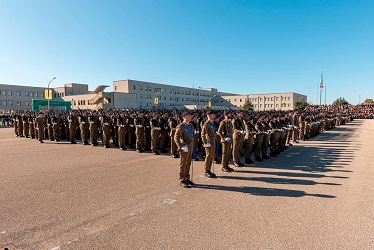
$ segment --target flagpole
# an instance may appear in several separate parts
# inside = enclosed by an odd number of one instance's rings
[[[318,90],[319,90],[317,86],[317,94],[316,105],[318,105],[318,98],[319,100],[318,96],[319,98],[318,94]]]
[[[320,105],[322,105],[322,95],[323,81],[323,73],[321,70],[321,74],[320,87]]]
[[[324,86],[325,90],[325,107],[327,105],[326,100],[326,86]]]

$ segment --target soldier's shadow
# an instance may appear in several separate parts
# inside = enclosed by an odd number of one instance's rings
[[[336,196],[329,195],[323,194],[310,194],[303,191],[298,190],[284,189],[271,188],[255,187],[249,187],[241,186],[243,187],[233,186],[228,186],[210,185],[201,184],[194,186],[194,188],[198,188],[214,190],[225,191],[244,193],[253,195],[258,196],[266,196],[287,197],[291,197],[296,198],[300,197],[309,196],[323,198],[336,198]]]

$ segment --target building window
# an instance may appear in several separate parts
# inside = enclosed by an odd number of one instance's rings
[[[234,99],[234,102],[237,102],[237,99]]]
[[[71,96],[72,95],[71,92],[68,92],[68,96]]]
[[[16,91],[16,96],[21,96],[21,92],[20,91]]]
[[[8,102],[9,107],[10,106],[12,106],[12,101],[10,99]]]
[[[142,86],[140,86],[140,90],[142,90]]]
[[[3,100],[2,103],[3,106],[6,106],[7,105],[7,101],[5,100]]]
[[[8,90],[8,96],[12,96],[12,91],[10,90]]]
[[[21,101],[17,101],[17,106],[21,106]]]
[[[142,99],[142,94],[138,95],[140,96],[140,99]]]
[[[117,86],[115,86],[115,92],[117,90]]]
[[[161,90],[161,88],[155,88],[154,91],[156,92],[160,92]]]
[[[242,99],[238,100],[241,102],[242,102]]]
[[[32,97],[34,96],[34,93],[32,92],[29,93],[31,98]]]
[[[2,90],[2,95],[4,96],[8,95],[7,94],[6,90]],[[6,105],[6,104],[5,103],[5,105]]]
[[[29,92],[27,91],[25,91],[25,97],[29,97]]]
[[[62,93],[62,97],[64,97],[64,93]]]
[[[136,90],[136,86],[134,84],[133,89],[134,90]]]
[[[288,107],[290,107],[290,104],[288,104]]]
[[[38,97],[38,92],[35,92],[35,95],[33,96]]]

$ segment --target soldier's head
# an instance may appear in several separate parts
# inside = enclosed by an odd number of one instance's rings
[[[145,113],[141,110],[137,112],[138,116],[138,117],[142,118],[144,114]]]
[[[232,117],[231,111],[229,110],[225,110],[224,113],[225,118],[227,119],[231,119]]]
[[[238,118],[242,118],[243,116],[243,111],[242,110],[238,110],[236,113],[236,114]]]
[[[191,113],[188,111],[184,111],[182,114],[183,120],[186,122],[190,122],[192,118]]]
[[[167,116],[168,118],[168,113],[169,112],[165,111],[162,113],[162,117],[166,118]]]
[[[208,120],[214,120],[215,118],[215,114],[214,110],[209,110],[206,112]]]

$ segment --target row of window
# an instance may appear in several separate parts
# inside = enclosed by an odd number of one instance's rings
[[[253,103],[257,102],[257,99],[260,103],[263,99],[261,98],[248,98],[248,102],[249,100],[252,104]],[[265,101],[274,101],[274,97],[270,97],[268,98],[264,97],[264,102]],[[281,97],[281,101],[286,100],[290,101],[291,99],[291,97]],[[243,102],[246,100],[240,99],[239,98],[239,102]],[[279,101],[279,97],[277,97],[276,96],[275,101]],[[227,101],[231,103],[231,99],[227,99]],[[238,101],[238,99],[234,99],[234,103]]]
[[[86,102],[85,100],[72,100],[72,105],[76,106],[77,105],[86,105]],[[90,102],[90,100],[88,100],[88,104],[87,105],[91,105]]]
[[[39,97],[39,92],[33,92],[25,91],[24,94],[25,97]],[[5,96],[12,96],[13,94],[11,90],[1,90],[0,93],[0,95]],[[16,91],[16,96],[21,96],[21,91]],[[42,93],[43,98],[44,97],[44,93]]]
[[[171,89],[167,91],[171,93],[169,94],[182,95],[187,95],[207,97],[211,97],[211,95],[210,94],[202,93],[201,94],[199,90],[193,91],[181,91],[173,89]],[[166,92],[166,89],[156,88],[155,87],[154,92]],[[148,86],[144,88],[146,92],[147,91],[151,91],[152,89],[152,88]],[[141,91],[143,90],[143,86],[139,86],[139,90]],[[133,90],[136,90],[136,85],[133,85]],[[115,90],[117,90],[117,86],[115,86]]]
[[[13,101],[11,100],[3,100],[1,101],[0,99],[0,106],[11,106],[13,105]],[[32,104],[32,102],[30,101],[25,101],[25,106],[31,106]],[[16,105],[19,106],[23,105],[22,104],[21,101],[16,101]]]

